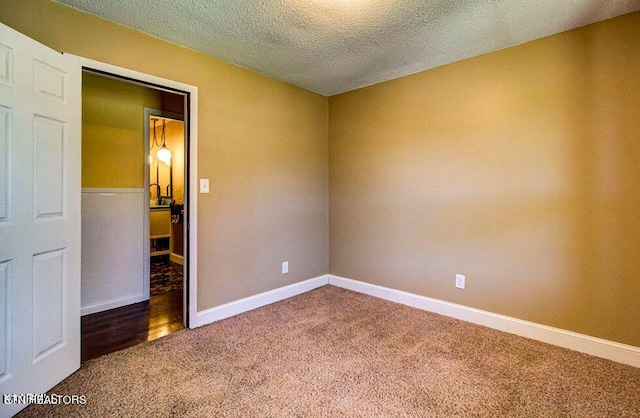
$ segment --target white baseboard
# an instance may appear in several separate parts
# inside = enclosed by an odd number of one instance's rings
[[[328,274],[328,284],[435,313],[477,324],[569,349],[640,368],[640,347],[633,346],[531,322],[439,300],[367,283]]]
[[[295,296],[328,284],[328,275],[321,276],[269,291],[232,302],[205,310],[197,313],[196,316],[195,327],[201,326],[246,312],[263,306]]]
[[[177,254],[172,252],[171,254],[170,252],[170,260],[181,265],[184,265],[184,256],[180,255]]]
[[[108,301],[86,306],[81,307],[81,316],[82,316],[120,307],[140,302],[147,300],[143,295],[137,295],[135,296],[128,296],[123,298],[108,300]]]

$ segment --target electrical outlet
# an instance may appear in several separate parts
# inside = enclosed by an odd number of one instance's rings
[[[461,289],[465,289],[466,276],[460,274],[456,274],[456,278],[455,285],[456,287]]]
[[[286,261],[282,263],[282,274],[287,274],[289,271],[289,265],[288,261]]]

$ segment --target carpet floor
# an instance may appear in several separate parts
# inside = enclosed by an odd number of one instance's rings
[[[335,416],[366,417],[640,417],[640,369],[579,353],[331,286],[325,286],[313,291],[193,330],[184,330],[161,339],[107,355],[83,364],[82,368],[53,389],[50,393],[86,396],[87,404],[69,406],[31,405],[19,417],[237,417],[314,417]]]

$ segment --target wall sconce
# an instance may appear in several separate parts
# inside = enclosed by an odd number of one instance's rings
[[[165,127],[166,123],[163,119],[162,126],[162,142],[161,146],[156,155],[159,160],[164,162],[166,165],[170,165],[172,155],[170,151],[166,146],[165,141]]]
[[[163,119],[162,124],[161,144],[157,141],[156,132],[156,125],[157,119],[153,119],[153,141],[151,145],[151,152],[156,146],[160,147],[156,154],[157,159],[163,162],[169,166],[171,162],[172,155],[170,150],[166,146],[166,142],[165,131],[166,123]],[[149,164],[153,163],[153,156],[150,152],[149,159]]]

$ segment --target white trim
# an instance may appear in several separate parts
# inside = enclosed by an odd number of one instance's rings
[[[397,290],[333,275],[329,275],[328,284],[420,309],[492,328],[569,349],[640,368],[640,347],[633,346],[552,327],[518,319],[473,308]]]
[[[185,210],[188,214],[189,225],[184,225],[188,232],[189,239],[185,254],[188,258],[189,266],[188,272],[189,288],[188,302],[189,312],[189,320],[188,327],[195,327],[197,315],[197,201],[198,194],[197,181],[198,176],[197,165],[198,158],[197,154],[198,134],[198,87],[124,68],[67,53],[63,54],[75,60],[81,67],[92,69],[151,84],[158,88],[164,87],[184,92],[189,94],[189,100],[188,107],[185,111],[185,120],[189,134],[189,173],[188,177],[189,191],[189,196]]]
[[[184,258],[183,256],[172,252],[171,254],[170,252],[170,260],[178,264],[183,265],[184,265]]]
[[[198,312],[196,326],[201,326],[230,317],[276,302],[301,294],[328,284],[328,275],[324,275],[262,293]]]
[[[188,283],[189,293],[188,297],[189,321],[188,327],[192,328],[197,326],[197,276],[197,267],[198,263],[197,250],[197,236],[198,226],[197,219],[198,175],[197,165],[198,159],[197,151],[198,149],[197,125],[198,119],[198,91],[195,87],[191,92],[188,113],[185,109],[185,118],[188,118],[189,140],[189,179],[188,189],[189,198],[185,203],[185,210],[188,215],[187,222],[184,226],[188,238],[188,246],[184,248],[184,256],[188,256]]]
[[[122,298],[110,300],[105,302],[101,302],[97,304],[86,306],[81,308],[81,316],[82,316],[120,307],[149,300],[149,298],[142,295],[138,295],[136,296],[130,296]]]

